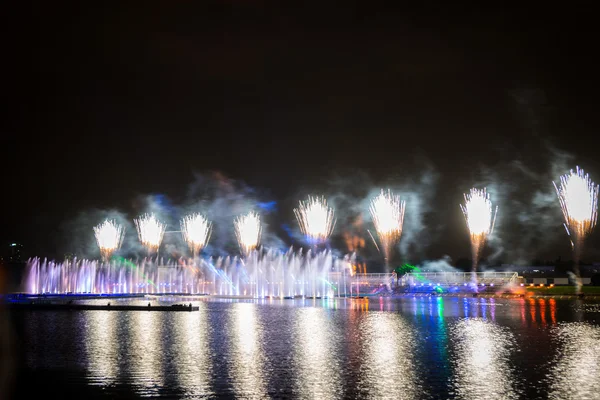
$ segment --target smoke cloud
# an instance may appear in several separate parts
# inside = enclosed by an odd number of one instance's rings
[[[416,160],[418,173],[399,176],[377,181],[363,171],[359,170],[348,171],[345,175],[337,174],[326,182],[329,192],[328,201],[336,209],[337,221],[335,234],[345,241],[338,243],[339,248],[344,248],[348,251],[356,251],[374,267],[370,270],[376,270],[378,265],[383,266],[383,255],[378,252],[377,247],[381,248],[372,220],[369,209],[371,200],[383,190],[390,189],[394,194],[398,194],[401,200],[406,202],[405,214],[402,235],[390,256],[391,265],[399,263],[401,260],[424,259],[430,244],[437,239],[443,226],[435,217],[434,199],[440,175],[428,159],[421,157]]]
[[[446,255],[439,260],[427,261],[421,263],[420,267],[421,271],[426,272],[464,272],[451,265],[452,261],[451,256]]]
[[[61,234],[60,236],[61,240],[58,246],[59,251],[67,257],[71,256],[83,259],[100,258],[100,252],[92,228],[107,219],[114,220],[125,228],[122,247],[120,253],[139,253],[143,250],[137,239],[137,233],[133,223],[123,212],[116,210],[110,210],[90,209],[90,210],[79,212],[75,218],[62,224],[60,228]]]

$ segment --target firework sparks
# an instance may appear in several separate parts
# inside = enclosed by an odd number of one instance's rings
[[[575,242],[581,242],[593,229],[597,221],[597,213],[599,186],[594,184],[584,170],[577,167],[575,173],[572,169],[569,174],[561,175],[559,187],[553,182],[555,186],[565,221],[564,225],[569,235],[575,239]]]
[[[136,219],[135,218],[135,223],[141,243],[147,248],[149,252],[157,251],[162,241],[166,226],[166,225],[157,219],[154,214],[145,214]]]
[[[99,246],[102,257],[107,261],[108,261],[113,253],[121,247],[124,234],[124,230],[122,226],[111,220],[105,220],[104,222],[94,227],[94,231],[98,246]]]
[[[247,253],[257,247],[260,241],[261,233],[261,228],[260,217],[256,212],[251,212],[245,215],[237,217],[234,222],[236,236],[241,249],[243,253]]]
[[[194,256],[196,256],[200,251],[208,242],[211,233],[212,223],[207,220],[203,215],[196,213],[184,217],[181,221],[181,228],[185,240],[188,244]]]
[[[334,212],[333,208],[329,207],[324,197],[313,197],[309,196],[307,201],[300,201],[299,206],[294,212],[303,233],[315,242],[325,241],[331,234],[335,225]]]
[[[493,209],[492,203],[486,189],[481,190],[473,188],[469,194],[465,194],[465,205],[460,206],[465,218],[470,233],[473,257],[473,269],[476,269],[480,251],[487,237],[492,234],[498,208]]]
[[[391,249],[394,244],[399,240],[402,233],[403,224],[405,209],[405,202],[400,200],[399,195],[393,195],[388,189],[387,193],[381,190],[381,193],[371,201],[370,212],[379,238],[383,248],[386,261],[389,259]]]

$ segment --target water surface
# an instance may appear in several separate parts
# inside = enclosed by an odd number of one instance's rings
[[[184,398],[415,399],[547,399],[600,399],[600,305],[589,301],[544,299],[494,299],[427,297],[408,297],[400,299],[378,298],[367,300],[332,299],[316,300],[192,300],[201,309],[197,312],[90,311],[18,311],[11,316],[17,361],[16,395],[21,398],[31,395],[43,384],[45,395],[72,398],[104,396],[115,398],[155,397]],[[110,300],[114,303],[159,304],[156,299]]]

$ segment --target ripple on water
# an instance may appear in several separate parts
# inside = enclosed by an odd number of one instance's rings
[[[201,301],[197,312],[181,313],[93,311],[73,312],[38,312],[15,314],[24,361],[30,377],[25,382],[46,379],[53,383],[59,376],[65,384],[47,385],[48,397],[59,397],[64,390],[76,392],[82,387],[111,397],[142,396],[173,398],[201,398],[406,399],[449,398],[472,399],[510,399],[521,398],[588,399],[600,398],[600,327],[591,321],[595,316],[578,310],[589,305],[584,301],[507,301],[501,311],[496,303],[475,299],[428,298],[389,300],[377,299],[321,301]]]
[[[450,339],[454,344],[453,350],[455,354],[451,357],[454,373],[451,379],[451,393],[461,399],[514,399],[519,398],[519,390],[516,384],[514,369],[510,360],[511,352],[516,342],[510,330],[491,321],[479,318],[467,318],[459,321],[450,328]]]
[[[600,326],[594,325],[587,322],[568,322],[559,324],[552,332],[556,342],[557,354],[551,363],[548,381],[550,399],[600,399]]]

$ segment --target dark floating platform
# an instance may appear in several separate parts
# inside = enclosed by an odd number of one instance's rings
[[[109,303],[105,305],[87,304],[72,304],[32,303],[7,303],[6,307],[12,310],[52,311],[64,311],[93,310],[116,311],[186,311],[184,312],[200,311],[198,306],[176,304],[169,306],[153,306],[149,305],[145,306],[137,305],[112,305]]]
[[[57,294],[53,293],[42,293],[38,294],[22,293],[11,293],[4,295],[0,294],[0,298],[3,297],[10,301],[53,299],[72,299],[76,300],[93,299],[106,299],[119,298],[123,299],[128,298],[159,297],[166,296],[193,297],[210,296],[205,293],[192,294],[175,292],[157,293],[74,293],[70,292]]]

